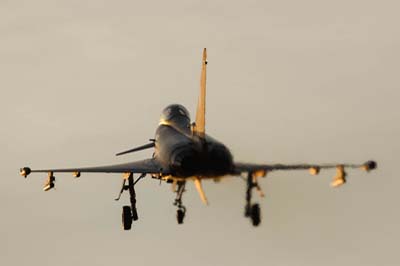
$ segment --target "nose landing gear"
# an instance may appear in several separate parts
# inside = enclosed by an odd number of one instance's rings
[[[252,194],[252,189],[255,188],[260,192],[260,196],[264,196],[259,185],[258,184],[257,180],[253,175],[252,173],[248,173],[247,180],[246,202],[245,208],[245,212],[244,216],[247,218],[250,218],[251,221],[253,226],[258,226],[261,222],[261,212],[259,204],[257,203],[252,204],[251,202]]]
[[[176,191],[177,195],[175,201],[174,200],[174,205],[178,207],[177,213],[176,215],[178,224],[183,224],[183,221],[186,213],[186,209],[184,205],[183,207],[182,201],[182,197],[183,193],[185,190],[185,186],[186,182],[184,181],[178,181],[177,184],[178,187]]]

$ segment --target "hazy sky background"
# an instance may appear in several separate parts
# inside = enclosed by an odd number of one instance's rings
[[[398,161],[400,149],[399,71],[400,67],[400,4],[396,1],[281,1],[98,1],[2,1],[0,5],[0,81],[1,99],[0,180],[0,265],[7,265],[260,265],[399,265],[400,230]],[[18,173],[19,167],[28,166],[32,168],[86,166],[119,163],[151,156],[151,151],[115,158],[115,153],[144,143],[153,136],[162,108],[171,103],[183,103],[194,115],[197,99],[203,46],[208,48],[209,62],[208,73],[207,132],[228,145],[237,160],[253,162],[363,162],[369,159],[377,159],[380,169],[369,174],[352,170],[347,185],[335,191],[328,186],[335,171],[323,171],[317,178],[304,172],[274,173],[261,182],[268,197],[261,200],[263,223],[255,229],[243,215],[245,183],[236,177],[217,184],[208,181],[204,186],[211,206],[203,206],[192,184],[183,198],[188,211],[184,226],[176,225],[174,201],[175,196],[168,185],[147,178],[137,186],[139,221],[130,232],[122,231],[120,221],[122,205],[129,202],[126,194],[120,202],[113,201],[120,188],[120,175],[88,174],[74,180],[69,174],[57,174],[56,191],[42,192],[45,175],[32,175],[25,181]]]

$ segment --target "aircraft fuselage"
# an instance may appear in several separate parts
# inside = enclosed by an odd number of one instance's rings
[[[155,142],[155,157],[176,177],[189,177],[193,176],[206,177],[216,177],[226,175],[232,173],[233,165],[233,160],[232,155],[228,148],[223,144],[208,136],[203,138],[191,133],[190,128],[177,128],[171,125],[162,125],[157,128]]]

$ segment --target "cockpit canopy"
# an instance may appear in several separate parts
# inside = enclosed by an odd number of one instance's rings
[[[179,104],[174,104],[167,106],[162,112],[160,120],[160,124],[170,125],[179,127],[184,128],[189,128],[190,126],[190,116],[188,110],[183,106]]]

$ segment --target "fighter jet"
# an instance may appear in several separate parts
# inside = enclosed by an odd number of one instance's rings
[[[261,219],[260,204],[253,203],[252,196],[254,190],[258,191],[260,196],[264,195],[259,184],[259,177],[265,177],[269,172],[281,170],[309,170],[311,175],[315,175],[324,169],[336,168],[336,174],[331,184],[332,187],[338,187],[346,182],[347,175],[345,170],[359,168],[368,172],[376,168],[378,163],[371,160],[361,164],[349,164],[345,163],[333,164],[260,164],[238,162],[234,161],[232,154],[224,144],[206,134],[206,82],[207,52],[204,48],[202,60],[200,86],[200,93],[195,121],[191,122],[189,113],[185,107],[179,104],[173,104],[166,107],[162,112],[159,125],[156,130],[154,139],[150,139],[149,143],[115,154],[118,156],[146,149],[154,149],[153,157],[147,159],[121,164],[93,167],[80,167],[65,169],[42,169],[36,170],[25,167],[20,169],[20,174],[26,178],[31,173],[47,173],[47,178],[43,190],[48,191],[55,187],[55,173],[70,172],[75,178],[80,177],[82,173],[122,173],[123,180],[122,187],[116,200],[119,200],[124,191],[128,191],[130,196],[130,205],[122,207],[122,223],[124,230],[130,230],[133,222],[139,218],[136,206],[136,194],[135,190],[136,184],[146,176],[171,184],[176,197],[173,204],[178,208],[176,216],[178,224],[182,224],[186,213],[186,209],[182,202],[182,196],[185,190],[186,183],[193,181],[203,203],[208,204],[202,185],[202,180],[218,180],[222,178],[241,177],[246,181],[246,188],[244,216],[250,219],[252,226],[259,226]]]

